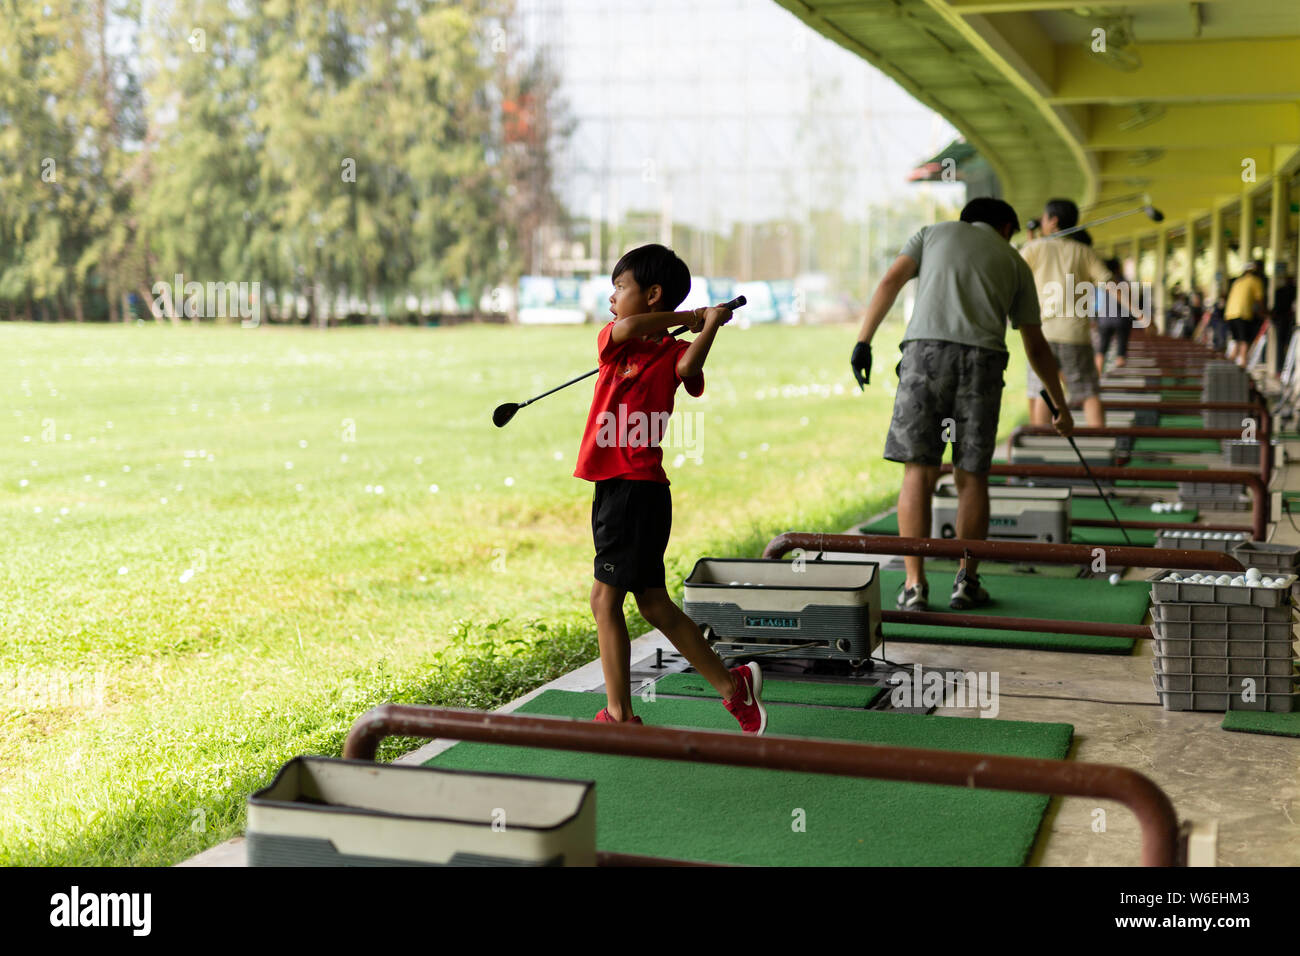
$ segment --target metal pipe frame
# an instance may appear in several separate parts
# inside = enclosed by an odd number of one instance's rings
[[[1143,866],[1180,866],[1178,817],[1168,796],[1152,780],[1129,768],[1111,765],[774,736],[758,736],[619,724],[609,725],[567,719],[391,704],[385,704],[364,713],[353,724],[344,747],[344,758],[374,761],[379,742],[390,734],[746,767],[1004,791],[1115,800],[1134,812],[1141,829],[1141,861]],[[618,864],[620,858],[603,853],[598,861],[603,865]],[[650,862],[642,856],[632,862]]]
[[[1270,501],[1266,483],[1260,475],[1248,472],[1224,470],[1194,470],[1170,468],[1141,468],[1100,466],[1090,468],[1091,476],[1099,480],[1137,480],[1237,484],[1246,486],[1252,495],[1252,519],[1251,530],[1254,540],[1267,541],[1267,525],[1270,518]],[[1087,479],[1090,471],[1074,466],[1028,464],[1005,465],[991,465],[988,475],[1026,478],[1071,479]],[[941,465],[941,473],[951,473],[952,464]]]
[[[1077,427],[1072,432],[1073,437],[1122,437],[1215,438],[1223,440],[1240,440],[1241,431],[1231,429],[1161,428],[1157,426],[1130,426],[1126,427]],[[1272,474],[1272,448],[1269,420],[1262,418],[1257,439],[1260,445],[1260,474],[1266,484]],[[1008,438],[1007,451],[1008,459],[1021,436],[1057,436],[1054,427],[1049,425],[1025,425],[1015,426]]]
[[[1021,561],[1045,564],[1090,565],[1101,551],[1108,567],[1152,567],[1209,571],[1241,572],[1245,570],[1237,559],[1228,553],[1197,550],[1147,548],[1142,547],[964,539],[909,538],[889,535],[834,534],[787,532],[770,539],[762,554],[763,559],[777,559],[798,548],[806,552],[835,552],[915,556],[933,558]]]

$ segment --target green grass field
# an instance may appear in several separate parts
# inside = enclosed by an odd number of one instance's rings
[[[245,798],[296,753],[337,754],[356,715],[387,699],[489,707],[595,655],[589,608],[591,486],[570,476],[592,388],[586,381],[524,410],[502,431],[490,424],[494,405],[524,399],[595,365],[594,328],[347,329],[330,331],[48,326],[0,324],[0,385],[8,399],[0,424],[0,508],[5,558],[0,566],[0,861],[6,864],[171,864],[241,831]],[[839,530],[893,502],[903,469],[880,458],[890,414],[899,325],[886,325],[877,341],[873,386],[858,394],[847,363],[855,331],[845,327],[725,329],[712,349],[704,399],[679,398],[676,416],[692,415],[694,447],[664,449],[674,494],[674,534],[668,557],[671,589],[700,555],[750,555],[781,530]],[[1024,419],[1023,357],[1015,348],[1004,400],[1003,430]]]

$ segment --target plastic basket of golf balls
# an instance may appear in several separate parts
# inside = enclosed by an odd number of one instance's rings
[[[1244,574],[1236,575],[1219,572],[1188,572],[1165,570],[1158,571],[1147,579],[1152,585],[1152,600],[1157,603],[1179,602],[1236,604],[1274,607],[1292,604],[1291,586],[1296,582],[1296,575],[1269,576],[1251,567]]]
[[[1157,530],[1156,535],[1156,547],[1183,550],[1203,550],[1227,553],[1235,545],[1248,539],[1249,535],[1245,532],[1231,532],[1213,531],[1182,528]]]
[[[1256,622],[1210,621],[1180,621],[1168,620],[1156,612],[1166,606],[1153,605],[1153,623],[1156,636],[1167,639],[1240,639],[1263,640],[1277,645],[1279,654],[1285,653],[1289,655],[1293,638],[1291,621]],[[1206,607],[1224,607],[1221,605],[1209,605]]]
[[[1259,694],[1276,695],[1290,695],[1295,692],[1296,675],[1293,671],[1283,676],[1268,676],[1259,672],[1241,675],[1197,673],[1171,673],[1164,668],[1162,659],[1157,658],[1154,662],[1155,675],[1158,679],[1158,685],[1161,690],[1176,692],[1214,693],[1235,694],[1248,690]]]
[[[1279,713],[1290,713],[1300,705],[1300,694],[1293,693],[1281,694],[1267,694],[1256,690],[1251,700],[1241,690],[1228,693],[1188,691],[1184,692],[1174,691],[1163,685],[1161,675],[1153,675],[1152,681],[1164,709],[1172,711],[1206,711],[1222,713],[1231,710],[1264,711]]]
[[[1300,570],[1300,547],[1287,545],[1246,540],[1233,545],[1229,551],[1244,565],[1251,565],[1257,567],[1264,573],[1270,572],[1288,574],[1293,574]]]
[[[700,558],[685,581],[683,611],[702,628],[707,627],[716,650],[725,657],[749,654],[797,659],[844,659],[855,665],[866,662],[881,640],[879,565],[869,562],[806,560]]]
[[[1233,483],[1179,482],[1177,490],[1178,498],[1186,506],[1216,510],[1244,510],[1252,505],[1250,497],[1242,492],[1241,486]]]
[[[1260,462],[1260,443],[1253,441],[1227,440],[1222,443],[1224,448],[1225,464],[1232,466],[1258,466]]]
[[[1223,637],[1222,630],[1216,639],[1186,639],[1162,638],[1160,628],[1153,624],[1152,629],[1155,654],[1160,659],[1190,658],[1196,661],[1207,659],[1263,659],[1273,657],[1283,658],[1289,662],[1295,659],[1289,655],[1285,646],[1276,641],[1241,639],[1228,640]]]
[[[1186,655],[1169,653],[1157,655],[1158,671],[1166,675],[1186,674],[1199,675],[1225,675],[1236,678],[1253,677],[1285,678],[1294,674],[1295,660],[1293,656],[1263,657],[1253,657],[1225,655]]]
[[[1280,623],[1291,625],[1293,621],[1293,608],[1289,605],[1266,607],[1253,605],[1198,603],[1159,602],[1150,606],[1153,620],[1171,623],[1212,623],[1222,627],[1238,624],[1267,624]]]

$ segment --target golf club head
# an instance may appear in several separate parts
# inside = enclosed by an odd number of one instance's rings
[[[493,423],[498,428],[502,427],[512,419],[520,407],[517,403],[504,403],[496,408],[493,413]]]
[[[1148,204],[1144,208],[1143,210],[1148,217],[1155,222],[1161,222],[1165,219],[1164,214],[1153,206]]]

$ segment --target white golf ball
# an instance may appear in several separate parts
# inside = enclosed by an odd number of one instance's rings
[[[1156,502],[1158,503],[1154,503],[1150,506],[1153,513],[1162,513],[1164,509],[1162,503]]]
[[[1112,586],[1117,585],[1120,583],[1121,578],[1120,574],[1116,573],[1112,573],[1108,578],[1109,582]]]
[[[1250,567],[1244,572],[1246,577],[1259,579],[1263,575],[1258,568]]]
[[[1182,502],[1178,502],[1173,505],[1174,512],[1181,512],[1185,509]]]
[[[1215,580],[1215,585],[1226,585],[1230,584],[1232,579],[1230,575],[1223,574],[1218,576]]]
[[[1259,581],[1259,586],[1266,587],[1273,587],[1273,578],[1265,576]]]
[[[1233,586],[1240,587],[1245,585],[1245,578],[1239,575],[1233,577],[1229,583]]]
[[[1167,576],[1166,581],[1174,583],[1181,583],[1183,579],[1181,575],[1177,572],[1173,572]]]

